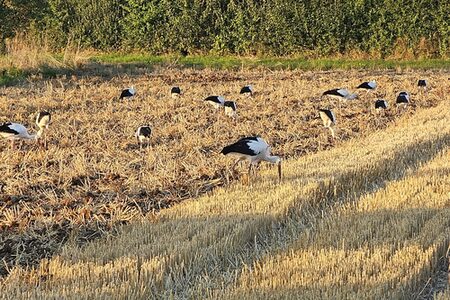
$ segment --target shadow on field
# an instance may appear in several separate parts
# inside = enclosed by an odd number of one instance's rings
[[[271,256],[269,261],[263,258],[252,264],[241,276],[238,282],[244,283],[242,289],[237,288],[232,298],[249,299],[321,299],[326,298],[339,299],[343,296],[361,298],[366,298],[368,294],[376,298],[385,298],[389,292],[389,298],[402,299],[433,299],[433,294],[444,290],[447,286],[449,254],[448,250],[450,239],[446,234],[450,229],[450,209],[434,209],[417,207],[401,209],[384,209],[366,212],[346,212],[329,220],[307,235],[308,239],[295,242],[283,251]],[[268,288],[266,282],[276,282],[274,288]]]
[[[225,288],[235,283],[225,274],[240,274],[243,265],[252,266],[269,253],[282,249],[289,249],[296,244],[299,236],[307,227],[312,229],[312,236],[316,235],[317,224],[337,206],[349,202],[357,202],[364,196],[384,188],[389,181],[399,180],[418,169],[420,165],[431,160],[450,144],[450,135],[447,134],[426,142],[421,142],[402,149],[388,158],[371,162],[353,171],[335,175],[333,181],[323,177],[318,189],[307,199],[299,199],[290,207],[288,215],[260,214],[247,214],[188,218],[180,216],[171,219],[163,217],[156,222],[124,227],[123,231],[116,237],[109,238],[101,243],[88,244],[84,249],[70,248],[63,252],[62,259],[71,262],[81,261],[86,262],[91,261],[103,266],[120,258],[155,259],[162,260],[160,279],[151,281],[148,292],[155,296],[170,289],[173,294],[185,296],[189,289],[198,291],[205,288],[204,282],[207,278],[209,287],[218,287]],[[439,214],[438,210],[422,208],[393,211],[383,211],[344,218],[348,224],[343,230],[357,224],[357,230],[372,229],[366,233],[367,245],[374,248],[393,243],[400,237],[425,248],[431,246],[424,241],[435,241],[429,236],[421,242],[417,235],[422,236],[425,228]],[[433,264],[430,268],[423,268],[406,285],[412,289],[421,288],[424,284],[423,280],[431,273],[437,264]],[[324,249],[342,248],[341,237],[354,233],[336,230],[328,242],[319,245]],[[350,236],[344,249],[355,250],[359,248],[361,239],[352,240]],[[400,220],[409,224],[399,232],[395,224]],[[445,244],[434,254],[434,261],[443,255]],[[403,244],[392,247],[402,248]]]
[[[154,65],[147,63],[101,63],[93,61],[88,61],[81,66],[76,68],[66,67],[42,66],[37,69],[31,70],[3,70],[2,74],[0,74],[0,86],[12,86],[22,83],[26,78],[41,79],[57,79],[67,77],[99,77],[103,80],[109,80],[116,76],[125,75],[129,77],[137,77],[151,73],[154,69]]]
[[[228,282],[230,288],[236,283],[252,283],[252,279],[240,278],[242,269],[252,272],[255,265],[264,266],[264,258],[269,251],[274,252],[274,244],[283,243],[282,239],[273,232],[278,222],[275,216],[263,214],[222,216],[168,219],[127,228],[116,238],[111,238],[100,244],[89,244],[83,250],[65,251],[57,264],[53,264],[53,269],[40,268],[40,278],[53,278],[40,284],[42,288],[53,288],[54,284],[63,286],[69,290],[78,286],[77,273],[89,267],[97,275],[90,280],[99,281],[111,280],[120,275],[123,261],[132,262],[126,280],[130,286],[139,286],[144,282],[146,287],[142,299],[171,295],[175,298],[189,298],[200,291],[203,295],[213,292],[226,291]],[[339,217],[345,223],[338,228],[326,227],[323,232],[314,232],[314,236],[321,236],[317,242],[312,235],[310,240],[314,247],[298,248],[284,252],[278,252],[276,257],[287,260],[280,267],[276,264],[266,268],[264,273],[254,268],[257,280],[247,298],[253,299],[260,294],[275,299],[283,295],[306,295],[310,293],[316,297],[324,296],[328,288],[328,293],[360,293],[379,292],[382,297],[384,292],[398,290],[399,296],[408,297],[413,289],[421,289],[432,271],[436,268],[449,243],[441,238],[449,224],[444,222],[431,234],[427,231],[439,220],[444,220],[440,209],[415,209],[385,210]],[[430,265],[425,261],[407,282],[399,280],[411,271],[395,272],[385,280],[379,280],[381,271],[376,271],[366,260],[370,260],[381,270],[403,267],[398,260],[398,256],[426,252],[437,240],[439,244]],[[274,277],[288,285],[294,275],[304,273],[314,277],[308,286],[300,284],[289,292],[288,287],[281,290],[256,287],[269,281]],[[324,284],[325,274],[345,274],[353,278],[374,277],[363,282],[347,282],[339,276],[325,276],[330,279],[329,284]],[[293,259],[298,253],[305,253],[306,261]],[[65,267],[65,274],[75,274],[68,277],[64,274],[60,279],[57,271]],[[327,263],[322,260],[325,255],[329,256]],[[240,297],[248,295],[238,290]],[[399,231],[399,224],[405,225]]]
[[[319,194],[316,198],[325,199],[329,202],[331,200],[341,198],[340,200],[351,201],[364,195],[384,188],[387,182],[403,178],[409,172],[413,172],[423,164],[431,160],[440,152],[450,145],[450,134],[446,134],[435,139],[418,143],[408,146],[388,157],[380,157],[380,160],[373,162],[368,161],[366,164],[350,171],[339,174],[331,174],[326,172],[320,173],[316,173],[309,178],[305,178],[306,181],[310,180],[321,181],[323,187],[319,190],[325,193]],[[292,182],[298,180],[298,176],[287,176],[282,180]],[[333,176],[332,181],[327,179]]]

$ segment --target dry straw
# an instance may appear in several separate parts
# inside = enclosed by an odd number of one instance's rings
[[[429,95],[414,94],[414,105],[396,122],[394,111],[382,117],[370,112],[370,99],[341,107],[337,113],[339,141],[332,141],[321,123],[316,110],[319,106],[336,104],[318,98],[324,87],[356,86],[362,77],[375,78],[391,100],[400,88],[413,91],[416,77],[424,75],[447,85],[444,73],[371,74],[346,73],[254,72],[235,73],[185,70],[178,74],[161,70],[161,74],[132,78],[115,78],[108,82],[80,79],[48,81],[45,86],[37,82],[18,88],[8,88],[9,97],[0,103],[8,118],[30,124],[35,110],[44,108],[54,111],[49,151],[35,151],[34,145],[25,145],[25,153],[0,153],[7,194],[2,212],[10,241],[35,241],[52,249],[72,231],[71,240],[56,257],[42,261],[36,269],[12,268],[1,283],[3,298],[191,298],[270,297],[341,298],[345,295],[356,298],[405,297],[418,294],[439,264],[447,249],[449,232],[448,173],[449,118],[445,109],[445,85],[437,85]],[[181,199],[201,194],[233,177],[226,168],[231,162],[217,154],[224,144],[251,133],[260,133],[274,145],[275,152],[287,157],[334,148],[287,161],[283,184],[276,185],[276,171],[265,168],[250,187],[237,183],[162,211],[155,217],[152,212],[174,204]],[[241,99],[239,122],[235,126],[223,116],[216,117],[200,100],[210,94],[222,94],[229,98],[237,97],[240,86],[251,81],[259,90],[255,98]],[[135,127],[151,122],[155,133],[151,147],[140,152],[132,139]],[[121,86],[138,86],[137,100],[126,104],[115,101]],[[133,224],[122,228],[117,234],[81,247],[77,245],[130,220],[136,220]],[[169,94],[169,86],[175,83],[187,88],[182,102],[174,103]],[[14,258],[18,263],[34,257],[19,247]],[[390,123],[386,130],[366,133]],[[413,113],[417,107],[438,106]]]

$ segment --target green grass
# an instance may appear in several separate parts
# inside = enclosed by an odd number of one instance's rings
[[[228,56],[200,55],[182,57],[174,55],[154,55],[138,53],[131,54],[113,53],[107,54],[97,54],[90,57],[88,61],[87,66],[91,63],[99,63],[113,65],[126,65],[132,67],[137,65],[146,67],[175,65],[179,67],[225,69],[253,68],[264,67],[275,70],[278,69],[291,70],[295,69],[308,70],[325,70],[342,69],[346,70],[353,69],[419,69],[423,70],[430,69],[446,69],[450,70],[450,59],[392,60],[374,59],[324,58],[309,59],[302,57],[250,57]],[[69,74],[75,72],[83,72],[83,69],[71,69],[67,68],[51,67],[45,65],[36,70],[24,69],[6,69],[0,73],[0,86],[11,85],[25,78],[31,74],[41,74],[45,78],[53,78],[60,74]],[[62,61],[62,54],[56,54],[52,57],[59,61]],[[97,67],[96,71],[100,71]]]
[[[171,55],[163,55],[157,56],[145,54],[127,54],[111,53],[92,56],[92,60],[96,62],[107,63],[156,65],[161,64],[165,65],[170,64],[178,65],[184,67],[204,68],[233,69],[242,67],[253,68],[262,66],[272,69],[291,69],[314,70],[351,69],[391,69],[400,68],[423,69],[450,69],[450,60],[446,59],[395,60],[391,59],[387,60],[379,59],[351,59],[325,58],[311,59],[295,57],[282,58],[270,57],[265,57],[261,58],[255,57],[221,56],[192,56],[182,57]]]
[[[6,86],[13,85],[16,81],[24,78],[25,77],[25,73],[21,70],[15,68],[11,68],[11,69],[4,70],[0,70],[0,86]]]
[[[55,78],[59,75],[71,75],[72,70],[65,68],[58,68],[46,66],[42,66],[37,70],[25,70],[14,68],[4,70],[0,70],[0,86],[10,86],[15,84],[25,79],[29,76],[35,74],[41,74],[43,78]]]

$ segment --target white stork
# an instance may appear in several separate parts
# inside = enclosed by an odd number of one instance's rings
[[[374,80],[370,81],[361,83],[359,86],[356,87],[359,89],[364,89],[368,91],[376,89],[377,85],[376,81]]]
[[[46,111],[42,111],[38,113],[36,117],[36,124],[40,129],[43,128],[48,129],[48,127],[51,122],[51,114],[48,112]]]
[[[247,96],[253,96],[254,91],[253,86],[249,85],[245,85],[245,86],[241,88],[240,93],[241,94]]]
[[[218,109],[223,106],[224,106],[225,100],[225,98],[221,96],[209,96],[203,100],[210,104],[217,109]]]
[[[319,115],[323,122],[324,127],[329,129],[333,138],[335,138],[335,133],[333,128],[334,124],[335,126],[336,120],[334,112],[328,109],[319,109]]]
[[[423,79],[419,79],[418,81],[418,85],[417,83],[419,89],[421,89],[425,92],[427,89],[428,84],[427,80]]]
[[[178,98],[181,94],[181,90],[179,86],[175,86],[171,88],[171,97],[174,99]]]
[[[142,149],[142,146],[144,142],[145,141],[149,142],[151,134],[151,127],[147,125],[146,125],[138,127],[135,136],[137,139],[140,149]]]
[[[248,172],[249,179],[253,164],[254,165],[259,163],[262,161],[266,161],[278,165],[278,175],[280,182],[282,177],[281,164],[282,159],[278,156],[272,156],[270,152],[271,151],[270,147],[262,138],[258,137],[246,137],[239,140],[233,144],[224,147],[221,153],[225,155],[230,154],[236,155],[239,157],[233,165],[233,170],[237,163],[241,161],[246,160],[250,162]]]
[[[41,129],[36,133],[38,134],[32,134],[30,135],[24,125],[18,123],[14,123],[9,122],[2,124],[0,126],[0,135],[4,138],[9,139],[11,142],[11,149],[14,150],[15,148],[15,141],[18,140],[36,140],[40,138],[42,134],[43,130]]]
[[[382,99],[379,99],[375,101],[375,108],[377,111],[384,110],[388,108],[388,103],[387,101]]]
[[[366,90],[366,96],[372,91],[373,91],[377,88],[377,84],[375,80],[371,80],[371,81],[364,82],[357,86],[357,89],[362,90]]]
[[[224,104],[225,111],[225,115],[226,115],[232,118],[236,118],[237,114],[236,112],[237,108],[236,103],[233,101],[225,101]]]
[[[325,91],[322,95],[323,96],[328,96],[332,98],[337,98],[337,99],[346,101],[347,100],[353,100],[358,98],[358,95],[355,93],[351,94],[347,89],[339,88],[341,89],[334,89]]]
[[[42,132],[42,135],[47,128],[48,130],[49,124],[51,124],[51,115],[49,112],[45,111],[42,111],[38,113],[36,117],[36,124],[41,132]],[[44,147],[47,147],[47,142],[45,136],[44,139]]]
[[[402,91],[404,92],[400,92],[396,99],[396,103],[399,108],[406,108],[410,101],[410,97],[408,92]]]
[[[129,88],[122,90],[121,94],[119,98],[121,100],[125,98],[127,98],[131,99],[136,95],[136,91],[133,85],[131,88]]]

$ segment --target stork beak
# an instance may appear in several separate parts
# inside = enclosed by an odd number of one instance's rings
[[[279,180],[281,183],[282,177],[282,173],[281,160],[278,164],[278,172]]]

